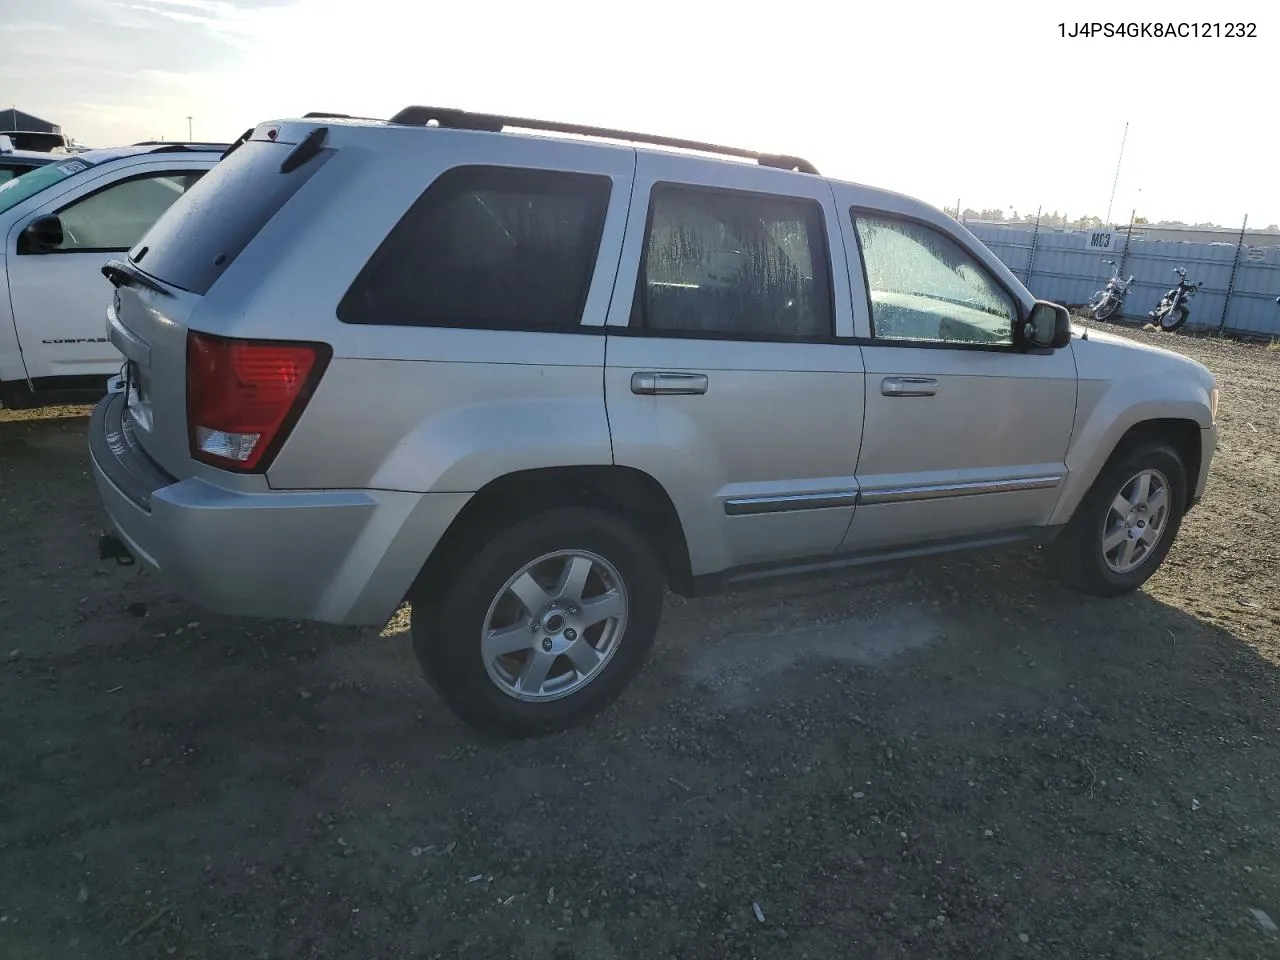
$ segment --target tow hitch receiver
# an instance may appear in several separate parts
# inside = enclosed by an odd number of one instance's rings
[[[134,565],[135,559],[121,539],[113,533],[102,533],[99,538],[98,547],[99,559],[104,560],[114,559],[118,565],[125,566]]]

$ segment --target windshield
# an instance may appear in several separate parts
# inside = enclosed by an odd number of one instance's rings
[[[7,211],[23,201],[53,185],[90,167],[90,163],[80,158],[73,158],[61,163],[50,164],[31,170],[0,185],[0,214]]]

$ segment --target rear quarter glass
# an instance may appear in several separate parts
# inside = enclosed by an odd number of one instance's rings
[[[333,151],[323,151],[290,172],[281,172],[281,164],[295,148],[290,145],[248,140],[220,162],[190,190],[177,200],[129,253],[130,260],[147,274],[183,290],[202,296],[282,206],[333,155]]]

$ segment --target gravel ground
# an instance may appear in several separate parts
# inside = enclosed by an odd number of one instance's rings
[[[1280,353],[1228,342],[1127,333],[1173,345],[1212,367],[1224,391],[1222,444],[1205,502],[1189,517],[1165,567],[1139,595],[1113,602],[1083,600],[1056,587],[1035,555],[997,554],[929,565],[884,583],[829,581],[706,600],[671,600],[651,665],[617,705],[587,727],[530,743],[488,742],[458,725],[418,678],[401,616],[381,632],[215,617],[168,596],[153,578],[96,561],[97,504],[86,466],[83,407],[0,415],[0,816],[0,958],[684,958],[1280,957],[1280,703],[1279,543]]]

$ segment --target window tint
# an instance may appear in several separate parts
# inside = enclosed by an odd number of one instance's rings
[[[69,205],[57,212],[63,226],[64,238],[59,250],[126,250],[133,246],[173,203],[203,175],[203,170],[134,178],[114,184]]]
[[[1011,344],[1016,311],[1014,302],[981,265],[953,239],[930,227],[894,218],[853,213],[853,217],[860,244],[870,296],[873,336],[880,339],[989,344]]]
[[[3,213],[51,186],[90,168],[93,164],[80,157],[75,157],[65,161],[48,164],[25,172],[0,185],[0,213]]]
[[[611,186],[608,177],[511,168],[460,167],[443,174],[420,197],[382,243],[339,305],[339,319],[355,323],[542,329],[573,328],[579,324],[594,267]]]
[[[833,334],[831,293],[822,208],[814,201],[657,185],[652,194],[642,273],[639,279],[633,323],[654,331],[790,339],[822,338]]]
[[[283,206],[335,155],[335,150],[324,149],[300,166],[284,173],[281,162],[291,154],[295,146],[264,141],[247,141],[217,163],[196,189],[185,195],[140,241],[130,253],[130,260],[149,274],[185,291],[204,295]]]

